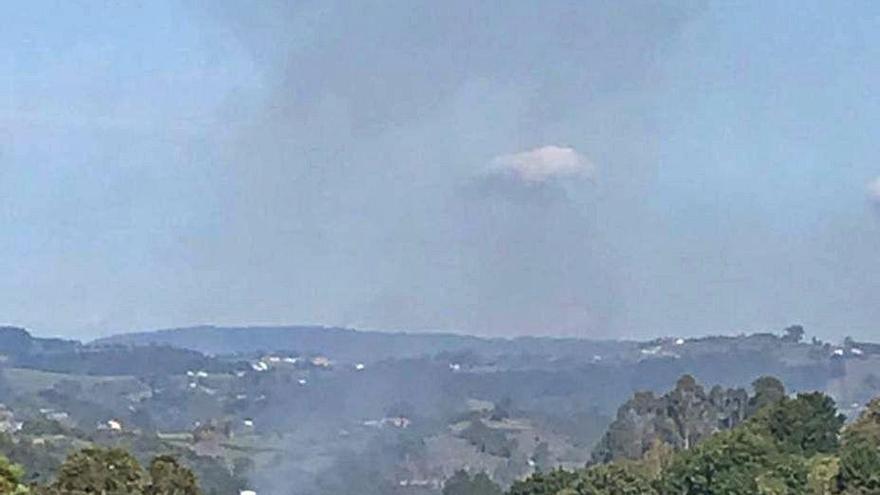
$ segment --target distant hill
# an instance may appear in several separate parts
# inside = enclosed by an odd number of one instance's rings
[[[31,335],[25,328],[0,327],[0,362],[3,367],[27,368],[62,373],[71,373],[87,375],[129,375],[181,373],[193,369],[218,371],[232,369],[234,364],[206,356],[194,350],[177,348],[165,345],[140,346],[103,344],[84,344],[78,341],[52,338],[42,338]]]
[[[343,361],[375,361],[390,358],[414,357],[447,353],[474,352],[484,356],[512,354],[548,355],[561,358],[570,357],[584,358],[598,354],[608,355],[636,349],[636,344],[628,342],[596,341],[579,339],[539,338],[494,339],[446,333],[400,333],[356,330],[343,328],[310,326],[248,327],[228,327],[200,326],[117,335],[97,340],[95,344],[143,345],[158,344],[193,350],[213,355],[279,351],[326,354]]]
[[[32,336],[26,329],[8,326],[0,326],[0,355],[4,356],[8,359],[14,359],[35,354],[65,352],[71,352],[80,348],[81,344],[77,341],[52,338],[41,338]]]

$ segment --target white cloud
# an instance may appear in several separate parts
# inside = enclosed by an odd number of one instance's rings
[[[870,199],[876,203],[880,204],[880,176],[871,181],[868,185],[868,192]]]
[[[494,170],[513,174],[524,181],[534,183],[541,183],[553,178],[581,176],[591,176],[594,170],[594,165],[586,158],[570,147],[564,147],[549,145],[530,150],[516,153],[498,156],[493,160]]]

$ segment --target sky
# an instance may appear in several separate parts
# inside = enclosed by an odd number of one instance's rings
[[[128,331],[195,325],[317,324],[371,329],[462,332],[488,336],[557,335],[602,338],[774,331],[797,322],[819,338],[876,338],[880,326],[880,52],[880,4],[873,2],[510,1],[173,1],[127,2],[97,1],[0,3],[0,291],[0,323],[29,327],[39,334],[86,338]]]

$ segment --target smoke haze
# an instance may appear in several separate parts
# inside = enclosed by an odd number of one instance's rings
[[[50,19],[39,2],[0,8],[10,27],[0,34],[0,310],[3,320],[55,335],[90,336],[126,330],[201,324],[324,324],[364,328],[455,331],[489,335],[654,336],[777,329],[797,320],[822,337],[871,336],[880,317],[880,234],[876,82],[880,7],[871,3],[849,5],[675,2],[488,2],[212,2],[107,3],[102,10],[65,2]]]

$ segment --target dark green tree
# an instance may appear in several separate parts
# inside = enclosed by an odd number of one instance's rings
[[[62,495],[144,495],[147,484],[147,477],[137,460],[126,451],[120,449],[88,448],[70,455],[60,468],[57,478],[49,487],[48,493]]]
[[[575,494],[600,495],[654,495],[658,493],[654,485],[654,480],[649,477],[647,470],[639,464],[624,461],[620,462],[602,465],[585,470],[569,492]],[[565,490],[560,493],[567,493]]]
[[[147,495],[201,495],[196,476],[188,469],[180,465],[174,457],[165,455],[161,455],[153,459],[149,467],[150,480],[144,492]]]
[[[638,392],[618,410],[617,419],[611,424],[603,437],[593,450],[592,459],[593,463],[605,463],[622,459],[639,460],[658,440],[678,450],[688,450],[717,431],[732,428],[745,421],[748,397],[744,389],[725,389],[716,386],[707,394],[691,375],[684,375],[678,381],[674,390],[658,398],[652,392]]]
[[[848,495],[863,495],[880,493],[880,397],[870,402],[857,420],[847,427],[843,434],[843,440],[839,455],[839,469],[837,484],[841,493]]]
[[[880,493],[880,453],[877,446],[864,439],[858,439],[846,443],[840,451],[840,464],[838,476],[838,486],[840,493],[848,495],[866,495]]]
[[[752,384],[754,395],[749,399],[748,408],[749,417],[755,414],[764,407],[778,402],[785,398],[786,394],[785,388],[781,381],[774,377],[768,376],[764,376],[755,380]]]
[[[718,433],[692,450],[679,453],[662,475],[660,492],[665,494],[686,495],[751,495],[762,493],[801,495],[807,490],[807,468],[799,457],[782,454],[771,439],[748,428],[741,427],[730,431]]]
[[[515,482],[508,491],[508,495],[554,495],[561,491],[569,488],[573,488],[579,477],[577,473],[561,469],[557,469],[546,473],[536,473],[526,479]]]
[[[643,462],[622,461],[594,466],[580,471],[572,472],[559,469],[546,473],[536,473],[525,480],[515,482],[508,495],[655,495],[659,493],[655,486],[656,474],[650,466]]]
[[[838,436],[846,417],[838,413],[833,399],[820,392],[799,394],[794,400],[786,398],[763,410],[754,419],[755,425],[778,442],[780,447],[784,452],[809,457],[819,453],[834,453],[838,447]]]
[[[674,390],[666,396],[667,412],[670,419],[675,426],[674,442],[675,446],[686,450],[711,433],[715,426],[709,421],[703,420],[707,415],[709,407],[708,398],[703,389],[691,375],[684,375],[678,381]]]

